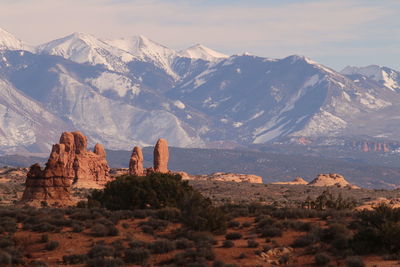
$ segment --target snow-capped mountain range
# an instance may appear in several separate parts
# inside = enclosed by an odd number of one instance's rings
[[[367,136],[400,140],[400,106],[400,72],[387,68],[373,65],[366,67],[347,67],[340,73],[304,57],[295,55],[280,59],[271,59],[244,54],[228,56],[199,44],[182,51],[176,51],[155,42],[143,36],[139,36],[109,40],[82,33],[76,33],[35,47],[27,44],[0,28],[0,151],[6,152],[25,151],[35,152],[48,151],[63,130],[80,130],[88,136],[91,143],[100,142],[110,149],[129,149],[134,145],[151,145],[160,137],[167,138],[171,145],[185,147],[203,147],[225,142],[242,144],[263,143],[287,136]]]

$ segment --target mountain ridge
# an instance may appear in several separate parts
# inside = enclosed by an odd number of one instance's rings
[[[393,84],[397,82],[398,72],[382,67],[381,73],[385,72],[392,80],[391,87],[376,75],[364,75],[361,69],[347,69],[339,73],[304,56],[293,55],[280,59],[271,59],[247,54],[228,56],[198,44],[182,51],[175,51],[143,36],[104,40],[92,35],[81,33],[74,33],[65,37],[40,45],[32,52],[13,49],[13,45],[7,49],[0,50],[0,78],[18,91],[36,101],[60,123],[50,127],[61,130],[78,129],[88,134],[90,143],[100,142],[113,149],[120,149],[132,144],[144,145],[153,144],[156,138],[167,137],[172,145],[183,147],[207,147],[213,144],[241,144],[264,143],[288,136],[321,137],[359,135],[400,140],[397,114],[400,110],[397,106],[400,96]],[[39,147],[48,147],[57,140],[50,138],[47,142],[41,141]],[[13,148],[0,146],[0,150],[5,151]],[[36,144],[36,139],[31,139],[29,146]],[[0,116],[6,116],[7,112],[3,111]]]

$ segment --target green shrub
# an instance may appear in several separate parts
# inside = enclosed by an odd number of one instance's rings
[[[81,264],[85,263],[88,259],[88,256],[85,254],[74,254],[70,255],[64,255],[63,258],[63,263],[66,264]]]
[[[194,247],[194,242],[186,238],[180,238],[176,240],[175,243],[177,249],[186,249]]]
[[[349,267],[364,267],[365,265],[363,261],[360,257],[352,256],[354,257],[348,257],[346,260],[346,266]]]
[[[262,237],[278,237],[282,236],[282,230],[279,228],[273,226],[271,227],[264,227],[266,228],[262,229],[261,234]]]
[[[241,239],[242,237],[242,235],[240,233],[236,232],[233,232],[226,234],[225,237],[227,240],[234,240]]]
[[[96,244],[90,249],[87,255],[88,255],[88,257],[92,259],[97,258],[103,258],[110,257],[114,256],[115,251],[114,248],[100,244]]]
[[[251,239],[247,241],[247,244],[249,248],[257,248],[259,245],[260,244],[256,241],[252,239]]]
[[[234,242],[230,240],[226,240],[224,241],[222,246],[225,248],[229,248],[234,247]]]
[[[232,220],[230,221],[229,221],[227,225],[229,229],[230,228],[235,228],[240,226],[240,222]]]
[[[55,241],[50,241],[46,243],[45,248],[46,250],[50,251],[54,250],[59,246],[59,242]]]
[[[318,253],[317,255],[316,253],[314,260],[315,258],[315,264],[318,266],[324,266],[328,264],[331,260],[329,256],[325,253]]]
[[[150,208],[157,209],[168,207],[170,209],[160,212],[159,216],[166,216],[175,219],[178,215],[177,211],[170,208],[178,208],[181,213],[181,221],[187,226],[192,229],[200,231],[206,230],[214,232],[224,232],[226,228],[226,220],[225,215],[221,209],[212,206],[211,201],[203,196],[189,185],[187,181],[182,181],[181,177],[177,175],[155,173],[145,177],[140,177],[124,176],[106,184],[104,190],[94,190],[88,198],[88,202],[93,201],[100,203],[104,207],[111,210],[130,210]]]
[[[292,246],[296,248],[301,247],[305,247],[310,245],[318,241],[313,235],[307,234],[308,235],[300,236],[293,241]]]
[[[356,232],[353,238],[350,242],[352,247],[356,252],[361,254],[389,252],[390,253],[400,253],[400,208],[394,208],[383,204],[376,207],[372,210],[363,210],[357,214],[357,220],[355,224]]]
[[[125,256],[124,258],[126,263],[141,264],[147,263],[146,262],[150,256],[150,252],[146,249],[140,248],[135,248],[133,249],[126,249],[125,252]]]
[[[119,267],[124,266],[124,262],[122,259],[116,258],[109,258],[105,259],[99,258],[95,258],[97,259],[91,259],[87,261],[86,267]]]
[[[1,250],[0,251],[0,266],[11,266],[12,262],[12,257],[8,252]]]
[[[98,237],[104,237],[108,235],[108,229],[105,225],[97,223],[93,225],[90,230],[92,235]]]
[[[42,234],[39,241],[41,243],[47,243],[49,240],[48,234]]]
[[[181,213],[179,209],[172,207],[165,207],[167,208],[163,208],[156,211],[155,216],[159,219],[174,222],[178,222],[180,219]]]
[[[167,253],[174,250],[175,248],[175,243],[171,241],[167,240],[157,240],[149,245],[150,250],[155,254],[160,254]]]

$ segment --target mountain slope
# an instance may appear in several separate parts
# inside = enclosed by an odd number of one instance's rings
[[[270,142],[287,136],[328,137],[332,136],[356,138],[362,136],[385,138],[400,140],[399,106],[400,98],[398,72],[384,67],[350,68],[339,73],[307,58],[295,55],[280,59],[271,59],[248,55],[227,56],[198,44],[179,53],[142,36],[109,40],[102,40],[92,35],[77,33],[39,46],[34,53],[12,50],[21,48],[20,41],[6,33],[1,33],[0,40],[7,40],[8,47],[0,51],[0,75],[5,87],[10,87],[19,94],[17,98],[25,98],[37,104],[59,122],[54,128],[59,129],[70,127],[82,130],[88,135],[91,142],[101,142],[110,148],[119,149],[127,146],[153,144],[158,137],[168,138],[171,145],[192,147],[211,146],[225,146],[233,147],[245,144]],[[28,136],[23,136],[12,144],[16,145],[35,142]],[[12,131],[18,131],[18,125],[11,125],[4,135],[13,140]],[[25,107],[20,107],[22,115]],[[18,105],[14,105],[17,113]]]
[[[1,28],[0,29],[0,50],[31,50],[31,47],[20,40],[10,33],[5,30]]]
[[[50,149],[53,142],[58,138],[59,132],[64,131],[69,129],[73,129],[73,127],[64,122],[49,112],[38,103],[32,100],[18,91],[6,80],[0,78],[0,146],[3,151],[14,152],[18,149],[24,148],[28,151],[46,151]]]
[[[74,33],[70,35],[39,46],[37,48],[38,53],[43,54],[55,55],[60,56],[78,63],[88,63],[94,65],[100,64],[111,70],[115,70],[122,71],[126,70],[125,63],[130,61],[134,58],[129,53],[112,46],[101,40],[91,35],[82,33]]]
[[[214,119],[214,127],[205,134],[213,139],[215,135],[220,135],[223,128],[223,139],[234,140],[241,142],[263,143],[288,135],[313,136],[325,135],[330,136],[349,134],[354,130],[353,123],[367,122],[375,114],[381,114],[381,109],[386,111],[393,105],[392,101],[400,96],[376,86],[366,90],[358,86],[350,79],[332,70],[303,57],[292,56],[279,60],[274,60],[245,55],[234,56],[211,65],[201,73],[188,78],[171,90],[170,96],[190,105],[200,110]],[[368,133],[368,129],[364,129],[364,134]]]
[[[207,61],[214,61],[219,59],[228,58],[229,56],[218,52],[202,45],[201,44],[197,44],[193,46],[179,52],[179,56],[194,59],[201,59]]]
[[[138,88],[129,77],[108,70],[98,66],[82,65],[55,56],[37,55],[26,53],[22,55],[17,52],[7,51],[2,54],[7,60],[8,66],[0,69],[3,73],[16,87],[27,95],[41,102],[44,107],[53,114],[61,118],[66,122],[83,131],[90,139],[91,143],[100,142],[111,148],[123,148],[129,145],[151,145],[160,137],[167,138],[172,145],[181,146],[202,146],[203,142],[193,128],[178,117],[185,117],[190,114],[199,117],[194,113],[186,112],[186,108],[180,103],[175,103],[162,97],[157,97],[157,94],[149,95],[146,89]],[[148,98],[151,103],[145,103],[143,98]]]
[[[347,75],[354,75],[358,74],[363,76],[369,79],[371,79],[392,90],[400,90],[400,72],[394,70],[386,67],[382,67],[377,65],[371,65],[364,67],[358,67],[348,66],[341,71],[342,74]]]
[[[147,62],[151,62],[158,67],[164,70],[175,79],[179,78],[172,69],[171,65],[174,59],[178,55],[175,51],[159,44],[151,40],[144,36],[133,36],[133,37],[114,39],[110,40],[106,40],[107,43],[122,50],[129,52],[136,60]]]

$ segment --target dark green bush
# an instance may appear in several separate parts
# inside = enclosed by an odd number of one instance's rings
[[[318,253],[317,255],[316,253],[314,260],[315,258],[315,264],[318,266],[324,266],[328,264],[331,260],[328,254],[324,253]]]
[[[105,225],[98,223],[97,223],[93,225],[90,230],[92,235],[98,237],[104,237],[108,235],[108,229]]]
[[[259,245],[260,244],[256,241],[252,239],[251,239],[247,241],[247,244],[249,248],[257,248]]]
[[[229,221],[227,225],[229,229],[230,228],[235,228],[240,226],[240,222],[232,220],[230,221]]]
[[[261,236],[264,237],[278,237],[282,236],[282,232],[283,233],[281,229],[273,226],[271,227],[263,227],[265,228],[261,230]]]
[[[175,220],[179,212],[170,208],[178,208],[181,214],[180,219],[184,224],[192,229],[201,231],[206,230],[214,232],[223,232],[226,228],[226,221],[225,214],[218,208],[213,207],[210,200],[204,197],[190,186],[187,181],[182,181],[181,177],[177,175],[155,173],[145,177],[139,177],[125,176],[108,183],[103,190],[94,190],[88,198],[88,204],[90,201],[99,203],[104,207],[111,210],[130,210],[150,208],[154,209],[169,208],[160,212],[157,216],[165,216]]]
[[[167,208],[163,208],[156,211],[155,216],[159,219],[168,221],[173,222],[178,222],[180,219],[181,213],[179,209],[172,207],[165,207]]]
[[[124,258],[126,263],[141,264],[141,265],[145,263],[147,263],[146,262],[150,256],[150,254],[149,250],[141,248],[135,248],[133,249],[126,249],[125,252],[125,256]]]
[[[376,207],[372,210],[363,210],[357,214],[357,220],[354,225],[356,232],[353,238],[350,242],[354,251],[361,254],[378,253],[400,253],[400,208],[393,208],[384,204]]]
[[[292,246],[296,248],[301,247],[305,247],[310,245],[313,244],[318,241],[313,235],[307,234],[308,235],[300,236],[295,239],[292,245]]]
[[[122,259],[116,258],[109,258],[105,259],[101,258],[94,258],[96,259],[91,259],[87,261],[86,267],[119,267],[124,266],[124,262]]]
[[[46,243],[45,248],[45,249],[49,251],[54,250],[59,246],[59,242],[55,241],[50,241]]]
[[[99,223],[95,223],[91,228],[91,234],[96,237],[115,236],[117,236],[119,233],[118,229],[113,225],[106,225]]]
[[[227,240],[234,240],[241,239],[242,237],[242,235],[240,233],[236,232],[233,232],[226,234],[225,237]]]
[[[12,262],[12,257],[8,252],[1,250],[0,251],[0,266],[11,266]]]
[[[110,257],[114,256],[115,252],[114,248],[112,247],[99,244],[95,244],[88,253],[89,258],[93,259],[98,258],[103,258]]]
[[[149,249],[150,249],[152,253],[156,254],[160,254],[167,253],[174,250],[175,248],[175,243],[169,240],[158,240],[156,241],[155,241],[149,245]]]
[[[234,242],[230,240],[226,240],[224,241],[222,246],[225,248],[229,248],[234,247]]]
[[[49,240],[48,234],[42,234],[39,241],[41,243],[47,243]]]
[[[63,258],[63,263],[66,264],[81,264],[85,263],[88,259],[88,256],[85,254],[74,254],[70,255],[64,255]]]
[[[346,266],[349,267],[365,267],[365,265],[363,261],[360,257],[353,256],[351,257],[346,258]]]
[[[133,249],[134,248],[144,248],[146,245],[146,243],[142,241],[134,240],[132,241],[131,241],[128,243],[129,247]]]
[[[178,249],[186,249],[194,247],[194,242],[186,238],[180,238],[175,241],[176,247]]]

